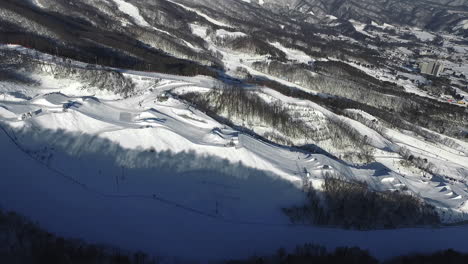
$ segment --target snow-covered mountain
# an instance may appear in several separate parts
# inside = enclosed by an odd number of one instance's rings
[[[115,92],[118,83],[108,87],[97,82],[88,83],[79,77],[91,70],[88,80],[106,73],[80,63],[70,62],[76,74],[65,74],[54,58],[16,46],[2,46],[1,54],[39,57],[39,66],[33,71],[18,71],[27,78],[22,81],[0,83],[1,94],[0,101],[2,177],[1,191],[2,205],[17,210],[37,220],[47,228],[62,235],[80,235],[88,239],[132,249],[141,249],[167,256],[208,259],[248,256],[253,244],[239,242],[257,235],[253,243],[260,246],[257,252],[267,252],[277,247],[308,241],[314,233],[314,242],[338,247],[341,240],[325,240],[345,232],[350,243],[369,249],[378,256],[384,258],[389,256],[381,237],[387,234],[401,245],[396,252],[401,254],[436,246],[441,236],[452,242],[443,246],[462,249],[460,229],[374,231],[364,235],[356,231],[339,231],[291,225],[279,208],[302,203],[304,179],[319,188],[325,176],[335,175],[366,182],[378,190],[404,190],[420,195],[438,207],[444,215],[444,221],[457,221],[465,218],[467,193],[462,181],[466,175],[466,155],[440,144],[427,142],[394,129],[378,132],[347,117],[339,116],[312,102],[283,95],[269,88],[259,88],[254,92],[268,101],[277,101],[306,117],[305,112],[326,119],[336,119],[348,124],[367,137],[376,149],[376,162],[366,166],[352,166],[324,155],[272,144],[220,123],[180,99],[181,95],[195,92],[208,93],[220,81],[207,77],[187,77],[141,72],[124,72],[123,76],[133,87],[129,93]],[[397,151],[403,146],[454,177],[454,182],[422,175],[418,169],[404,166]],[[376,118],[356,110],[348,111],[369,119]],[[191,246],[180,248],[179,240],[183,240]],[[428,240],[426,232],[438,235]],[[99,226],[99,232],[92,231],[91,226]],[[458,142],[466,150],[466,143]]]
[[[464,0],[455,1],[447,0],[414,1],[396,0],[380,0],[376,1],[350,0],[323,1],[315,0],[267,0],[261,5],[275,9],[285,9],[291,11],[321,16],[332,15],[341,19],[347,20],[352,19],[363,22],[368,22],[373,21],[383,25],[385,23],[398,25],[415,26],[435,30],[453,30],[453,25],[468,17],[468,1]]]
[[[468,220],[468,110],[467,106],[468,45],[463,37],[449,32],[430,31],[426,16],[398,25],[388,10],[393,7],[408,10],[413,3],[402,1],[384,1],[377,10],[362,1],[304,1],[119,0],[34,0],[23,2],[3,0],[0,7],[0,206],[20,212],[60,235],[75,237],[163,256],[206,261],[270,253],[281,247],[289,249],[304,243],[322,244],[332,248],[345,245],[365,248],[380,259],[413,252],[447,248],[465,250],[466,228],[463,224]],[[420,73],[416,68],[418,60],[436,60],[447,68],[438,77]],[[449,1],[442,13],[460,10],[454,17],[463,17],[464,1]],[[466,30],[464,21],[450,18],[456,30]],[[340,228],[371,229],[365,232]],[[364,16],[360,8],[372,9]],[[435,4],[429,0],[423,11]]]

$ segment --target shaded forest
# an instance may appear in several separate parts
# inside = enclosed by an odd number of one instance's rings
[[[323,186],[323,191],[316,190],[311,186],[306,186],[307,197],[307,201],[304,205],[288,208],[284,208],[283,211],[290,219],[292,223],[331,226],[337,226],[352,229],[364,230],[375,229],[390,229],[408,227],[439,225],[440,221],[439,217],[433,206],[426,203],[419,198],[401,191],[393,191],[379,192],[371,190],[365,183],[359,182],[352,182],[337,178],[331,177],[326,177]]]
[[[268,256],[253,256],[245,260],[236,260],[228,261],[227,264],[312,264],[332,264],[336,263],[345,264],[375,264],[379,263],[386,264],[444,264],[448,263],[453,264],[459,264],[468,263],[468,254],[464,254],[450,249],[441,251],[431,254],[415,254],[393,258],[389,260],[379,261],[371,255],[368,251],[355,247],[342,247],[338,248],[333,251],[328,250],[323,246],[312,244],[306,244],[298,247],[292,252],[288,252],[280,247],[274,255]]]
[[[31,264],[62,264],[66,263],[71,264],[154,264],[159,263],[156,259],[144,253],[140,252],[131,253],[115,248],[99,245],[93,245],[77,239],[68,239],[60,237],[46,231],[28,219],[14,212],[5,212],[0,210],[0,263]]]

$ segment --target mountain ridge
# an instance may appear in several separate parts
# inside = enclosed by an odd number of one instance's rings
[[[440,1],[422,0],[411,1],[401,0],[374,0],[370,1],[362,0],[334,0],[330,1],[312,0],[297,0],[293,1],[277,0],[267,0],[262,6],[281,12],[296,12],[304,14],[313,14],[322,16],[332,15],[344,20],[352,19],[368,23],[372,21],[382,24],[384,23],[398,25],[419,27],[434,30],[444,30],[453,31],[453,28],[456,23],[468,18],[468,1],[464,0],[444,0]]]

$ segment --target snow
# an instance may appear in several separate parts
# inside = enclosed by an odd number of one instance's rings
[[[296,83],[289,82],[280,78],[268,75],[255,70],[251,66],[253,62],[260,61],[268,61],[268,55],[259,55],[246,53],[232,50],[217,46],[211,39],[207,37],[207,33],[208,27],[195,24],[190,24],[191,29],[193,34],[205,39],[209,45],[208,50],[222,55],[222,60],[229,75],[236,76],[236,69],[240,67],[246,69],[251,74],[257,76],[263,76],[281,83],[312,93],[315,93],[309,89],[302,87]],[[312,58],[303,52],[298,50],[289,49],[283,46],[279,43],[273,43],[271,44],[284,51],[289,58],[297,62],[307,63],[314,60]],[[246,33],[225,31],[221,30],[220,33],[234,34],[236,37]]]
[[[356,30],[357,31],[365,35],[371,37],[375,37],[364,30],[367,25],[358,21],[352,19],[350,20],[349,20],[352,24]]]
[[[280,43],[279,42],[275,42],[273,43],[269,43],[269,44],[282,51],[286,54],[289,60],[296,61],[300,63],[304,63],[307,64],[314,61],[311,57],[304,52],[300,50],[293,49],[285,47]]]
[[[45,8],[43,4],[40,2],[42,0],[29,0],[29,2],[36,6],[40,8]]]
[[[167,1],[177,5],[189,11],[194,12],[198,15],[204,18],[209,22],[215,25],[228,28],[231,28],[231,26],[215,19],[203,13],[196,9],[188,7],[184,5],[171,0],[165,0]]]
[[[127,2],[123,0],[113,0],[117,5],[120,11],[126,14],[132,18],[139,25],[145,27],[151,27],[149,23],[140,15],[140,12],[138,8],[132,4]]]
[[[465,30],[468,29],[468,19],[467,19],[460,21],[454,29],[456,30],[463,29]]]
[[[428,82],[428,80],[423,76],[415,74],[403,72],[398,72],[398,76],[399,75],[406,77],[411,80],[416,81],[422,84],[424,84]]]
[[[427,97],[441,101],[441,99],[431,96],[425,91],[419,89],[415,82],[418,82],[423,84],[427,82],[427,80],[424,76],[416,74],[405,72],[397,72],[396,76],[387,69],[372,68],[368,68],[357,64],[353,62],[343,61],[343,62],[348,64],[379,80],[394,83],[404,88],[406,92],[416,94],[419,96]],[[405,80],[398,78],[398,75],[404,76],[408,78],[408,80]]]
[[[204,38],[208,35],[207,34],[208,27],[195,24],[190,24],[190,28],[191,28],[193,34],[202,38]]]
[[[422,41],[432,41],[435,37],[436,36],[428,32],[418,29],[414,29],[412,32],[416,37]]]
[[[367,166],[355,166],[318,154],[308,154],[298,150],[267,143],[224,125],[175,97],[160,100],[161,95],[185,93],[189,91],[205,92],[216,86],[217,80],[205,76],[186,77],[155,73],[125,71],[125,76],[136,82],[136,93],[127,98],[92,87],[85,89],[77,80],[57,79],[47,73],[30,75],[41,85],[17,85],[0,81],[0,171],[4,172],[0,178],[0,206],[26,215],[49,230],[62,236],[79,237],[91,242],[103,243],[165,256],[206,261],[271,254],[281,247],[292,249],[298,244],[317,243],[331,248],[339,246],[359,246],[382,259],[397,255],[451,248],[466,251],[467,227],[382,230],[363,232],[337,229],[291,225],[279,209],[304,202],[301,182],[306,177],[320,190],[324,174],[329,173],[367,182],[378,190],[394,190],[405,186],[414,194],[426,198],[448,214],[446,221],[466,220],[468,194],[465,185],[440,179],[423,179],[421,172],[400,166],[401,157],[395,152],[401,147],[406,147],[413,153],[434,163],[441,175],[463,180],[468,176],[466,154],[438,143],[427,142],[410,133],[391,129],[378,132],[352,119],[338,115],[312,102],[286,96],[268,88],[252,87],[253,91],[272,101],[278,100],[287,106],[310,109],[329,119],[338,119],[349,124],[362,135],[366,135],[376,150],[376,162]],[[229,66],[238,65],[245,54],[230,54],[224,54]],[[191,25],[195,35],[206,33],[206,27]],[[359,110],[348,109],[370,120],[377,118]],[[132,118],[121,120],[121,113],[131,114]],[[288,50],[289,56],[306,57]],[[468,149],[467,143],[458,142],[462,148]],[[27,52],[20,47],[8,47]]]
[[[247,36],[245,33],[241,32],[235,32],[227,31],[223,29],[220,29],[216,31],[216,36],[219,38],[229,38],[227,37],[233,38],[237,38]]]
[[[0,118],[11,119],[18,117],[13,113],[9,111],[6,107],[2,106],[0,108]]]
[[[444,66],[445,64],[447,68],[450,68],[456,72],[460,74],[465,74],[463,75],[468,76],[468,64],[464,63],[455,63],[447,60],[443,60]],[[464,46],[460,46],[458,51],[464,51],[468,52],[468,47]],[[455,46],[454,48],[456,48]]]
[[[268,88],[262,88],[262,92],[267,94],[277,99],[282,102],[296,105],[307,106],[317,110],[328,118],[331,119],[338,119],[347,123],[355,129],[364,136],[367,136],[371,144],[375,147],[383,150],[388,149],[392,149],[394,148],[393,144],[386,139],[381,135],[375,131],[356,121],[342,116],[339,116],[324,108],[315,103],[313,103],[307,100],[304,100],[288,97],[281,94],[280,93]]]
[[[135,6],[134,5],[123,0],[113,0],[117,5],[120,11],[132,18],[135,23],[140,26],[148,28],[164,34],[173,37],[175,36],[169,32],[150,25],[141,15],[139,9]],[[183,39],[180,39],[181,42],[188,47],[196,51],[200,51],[201,49],[197,47],[196,47],[191,43]],[[127,26],[127,22],[123,20],[121,22],[123,26]]]
[[[356,113],[362,116],[368,120],[371,121],[378,120],[375,117],[362,110],[356,109],[346,109],[346,112]]]
[[[222,55],[222,60],[229,75],[236,76],[238,67],[247,70],[251,75],[265,77],[283,84],[303,90],[307,92],[316,94],[316,92],[301,86],[300,83],[293,83],[271,75],[265,74],[256,70],[251,67],[253,63],[259,61],[264,62],[268,62],[268,55],[263,55],[253,54],[236,51],[217,46],[212,39],[207,36],[208,27],[196,24],[190,24],[191,29],[193,34],[204,39],[208,44],[208,50]],[[314,59],[302,51],[284,47],[280,42],[270,43],[269,44],[283,51],[291,61],[298,63],[309,63],[314,61]],[[217,33],[228,34],[233,34],[236,38],[246,33],[238,32],[233,32],[225,30],[218,30]]]
[[[0,189],[3,204],[24,214],[39,222],[44,228],[63,236],[82,237],[91,242],[105,243],[130,249],[139,250],[168,257],[173,256],[188,259],[207,260],[248,257],[254,254],[264,255],[273,253],[281,246],[290,250],[294,249],[294,245],[306,243],[318,243],[330,247],[353,245],[367,249],[378,257],[384,259],[395,255],[416,252],[427,252],[444,248],[466,251],[464,243],[468,230],[464,227],[437,229],[427,228],[362,232],[312,227],[291,226],[279,214],[267,214],[263,223],[240,218],[249,215],[253,218],[266,214],[266,205],[284,201],[286,197],[294,197],[291,202],[300,197],[299,190],[289,187],[280,181],[259,181],[252,177],[244,178],[216,177],[215,174],[192,171],[167,173],[167,169],[160,166],[160,170],[124,169],[105,157],[95,161],[92,153],[81,153],[81,162],[73,166],[75,158],[58,153],[63,165],[60,171],[64,171],[75,179],[87,182],[84,186],[61,176],[40,163],[32,160],[22,152],[1,131],[0,140],[1,148],[9,151],[0,151],[1,169],[6,172],[15,171],[15,176],[4,175]],[[251,208],[233,220],[213,216],[216,206],[212,198],[219,199],[219,211],[228,213],[231,205],[240,203]],[[207,211],[199,212],[180,206],[183,199]],[[109,143],[94,140],[95,150]],[[88,184],[96,181],[95,177],[102,178],[102,184]],[[114,175],[118,175],[120,185],[117,186]],[[101,172],[92,171],[95,165]],[[134,157],[145,158],[141,153]],[[90,175],[80,173],[87,170]]]
[[[407,55],[412,55],[414,54],[413,51],[412,51],[407,48],[403,47],[399,47],[398,50],[399,51],[404,54]]]
[[[384,29],[390,28],[394,28],[396,27],[389,24],[385,23],[382,25],[379,24],[373,21],[371,21],[371,25],[376,27]]]

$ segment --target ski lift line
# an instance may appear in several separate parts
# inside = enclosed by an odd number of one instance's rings
[[[309,228],[320,227],[332,229],[344,229],[339,226],[324,226],[307,224],[279,223],[256,221],[251,221],[239,219],[231,219],[222,217],[222,216],[210,213],[188,206],[182,204],[156,195],[119,195],[107,194],[92,188],[70,176],[54,168],[47,165],[32,155],[16,141],[15,141],[13,137],[0,123],[0,128],[4,133],[20,151],[33,160],[58,176],[64,178],[72,183],[82,188],[86,191],[105,198],[122,199],[138,199],[153,200],[173,207],[181,210],[209,218],[221,222],[230,224],[263,226],[278,227],[288,227],[292,228],[307,227]],[[449,228],[454,226],[449,224],[440,226],[443,228]],[[418,226],[420,227],[413,227],[411,228],[426,229],[430,227]],[[458,226],[467,226],[468,223],[462,223]],[[381,229],[372,229],[375,230],[388,230],[383,228]],[[13,130],[11,134],[14,134]]]

